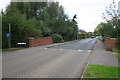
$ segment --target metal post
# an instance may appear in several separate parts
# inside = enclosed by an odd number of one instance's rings
[[[9,35],[10,33],[9,40],[9,48],[11,48],[11,26],[9,22]]]

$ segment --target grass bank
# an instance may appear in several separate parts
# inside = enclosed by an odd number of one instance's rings
[[[118,59],[120,62],[120,50],[116,49],[113,49],[114,54]]]
[[[84,74],[83,75],[84,78],[118,78],[118,67],[114,67],[99,65],[89,65],[86,70]],[[120,68],[119,69],[120,71]]]
[[[0,51],[4,52],[9,51],[15,51],[24,49],[26,48],[20,47],[18,48],[12,48],[4,49],[0,49]]]

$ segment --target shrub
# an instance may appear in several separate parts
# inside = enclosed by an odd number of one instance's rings
[[[57,43],[64,42],[63,37],[61,35],[57,34],[52,34],[51,36],[53,40],[54,43]]]
[[[120,39],[118,38],[115,44],[117,49],[120,49]]]
[[[78,39],[83,39],[87,38],[87,34],[81,33],[83,34],[78,34]]]

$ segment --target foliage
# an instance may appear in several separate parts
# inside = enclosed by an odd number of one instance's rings
[[[64,9],[61,4],[60,6],[59,3],[60,2],[15,2],[17,3],[11,2],[9,6],[8,5],[6,11],[1,11],[2,15],[2,20],[3,18],[2,25],[2,36],[3,40],[2,40],[3,45],[2,46],[3,48],[7,48],[8,46],[8,37],[7,39],[6,35],[8,32],[9,22],[11,25],[11,31],[12,47],[16,47],[18,46],[17,43],[20,42],[28,42],[28,38],[31,37],[48,37],[54,34],[58,34],[66,41],[72,40],[76,39],[78,27],[77,26],[77,22],[76,24],[75,19],[77,15],[74,16],[72,20],[68,19],[68,18],[67,14],[64,13]]]
[[[98,25],[94,32],[95,33],[96,33],[103,36],[104,37],[118,38],[117,39],[116,46],[119,50],[120,48],[120,25],[119,27],[120,23],[120,20],[118,19],[119,15],[118,14],[118,10],[116,9],[116,5],[114,0],[112,4],[111,3],[109,7],[106,7],[105,13],[101,13],[103,14],[103,18],[105,21],[99,24]]]
[[[57,34],[52,34],[51,37],[52,37],[54,42],[57,43],[64,42],[64,41],[61,35]]]
[[[102,23],[98,24],[97,28],[95,29],[94,33],[101,35],[105,37],[117,38],[117,29],[113,27],[115,26],[112,26],[109,22],[107,23]]]
[[[102,37],[97,39],[100,40],[104,42],[104,38]]]
[[[8,26],[9,22],[11,25],[11,38],[12,44],[15,48],[17,45],[17,43],[23,41],[23,42],[27,42],[27,38],[30,37],[34,37],[35,36],[39,37],[41,34],[41,30],[40,30],[35,27],[37,25],[34,24],[35,20],[33,19],[26,19],[26,16],[19,13],[19,10],[17,13],[17,10],[13,11],[12,13],[2,17],[3,21],[2,26],[3,26],[2,31],[2,37],[3,37],[2,41],[4,44],[3,43],[3,48],[6,47],[7,47],[7,39],[6,35],[8,32],[9,31],[8,28],[9,24]]]
[[[78,39],[83,39],[87,38],[87,34],[83,33],[82,34],[78,34]]]
[[[25,49],[24,47],[20,47],[18,48],[14,48],[4,49],[0,49],[0,51],[4,52],[9,51],[15,51]]]
[[[118,59],[120,62],[120,50],[116,48],[114,50],[113,48],[113,53],[114,51],[115,55]]]
[[[0,49],[2,49],[2,15],[0,13],[0,46],[1,44]]]
[[[119,27],[120,23],[120,20],[118,20],[118,24],[117,31],[117,40],[115,44],[117,49],[119,49],[120,51],[120,25]]]
[[[84,78],[118,78],[118,69],[119,71],[118,67],[114,67],[99,65],[89,65],[86,70],[84,74]]]

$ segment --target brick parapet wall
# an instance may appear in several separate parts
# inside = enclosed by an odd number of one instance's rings
[[[114,47],[115,49],[115,46],[116,38],[104,38],[104,41],[105,45],[109,48],[107,49],[111,49],[111,51]]]
[[[44,37],[42,38],[29,38],[29,47],[42,46],[40,45],[52,44],[53,42],[52,38],[48,37]]]

